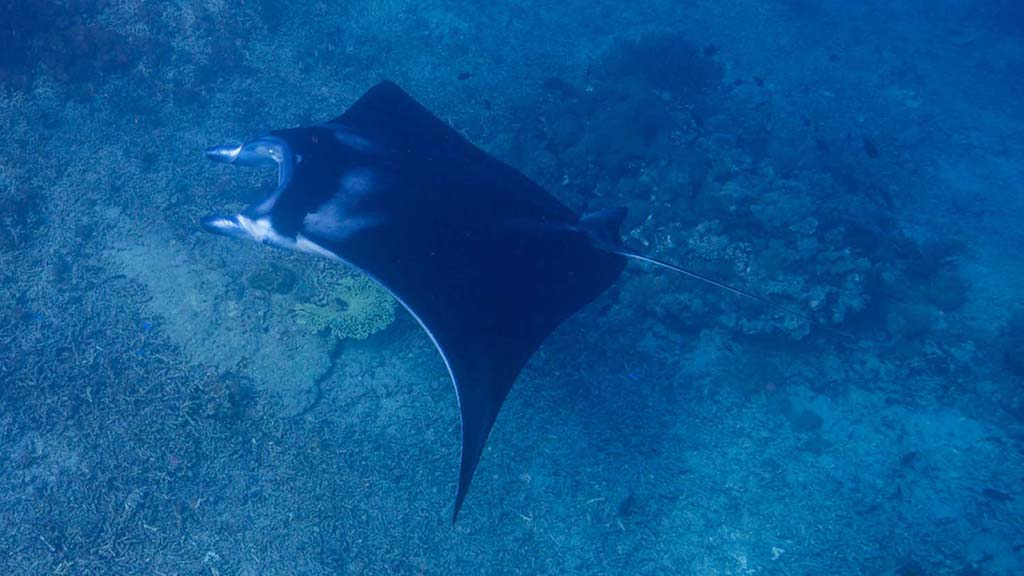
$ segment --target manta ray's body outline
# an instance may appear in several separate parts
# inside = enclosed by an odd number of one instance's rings
[[[277,165],[279,186],[267,198],[236,215],[211,215],[201,222],[207,231],[328,257],[361,270],[386,289],[416,318],[441,354],[456,390],[462,425],[461,463],[452,519],[456,520],[496,416],[519,372],[551,331],[617,281],[630,257],[662,266],[780,308],[756,295],[629,250],[622,245],[618,230],[627,213],[618,207],[579,216],[523,174],[481,151],[390,81],[375,85],[341,116],[324,124],[271,132],[238,145],[221,145],[206,150],[212,160],[239,165]]]

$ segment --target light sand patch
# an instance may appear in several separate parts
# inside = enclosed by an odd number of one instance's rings
[[[110,257],[125,274],[145,285],[152,296],[145,311],[156,319],[156,329],[163,330],[183,349],[190,361],[211,366],[222,372],[236,372],[252,380],[260,390],[280,400],[285,411],[301,409],[311,399],[314,380],[327,369],[330,361],[327,340],[299,328],[290,315],[295,302],[288,296],[256,294],[242,290],[231,275],[243,273],[246,265],[236,258],[231,269],[218,268],[219,257],[206,258],[192,253],[179,243],[155,233],[140,238],[138,243],[120,245],[111,251]],[[225,244],[225,250],[238,248]]]

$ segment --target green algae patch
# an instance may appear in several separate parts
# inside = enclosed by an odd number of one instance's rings
[[[339,280],[320,298],[312,302],[302,303],[295,306],[296,322],[316,333],[327,332],[340,339],[349,339],[362,340],[387,328],[395,320],[395,301],[385,290],[365,276],[346,276]]]

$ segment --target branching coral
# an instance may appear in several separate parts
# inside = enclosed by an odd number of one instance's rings
[[[365,276],[346,276],[339,281],[318,301],[298,304],[295,308],[297,322],[315,332],[329,332],[339,339],[364,339],[384,329],[392,323],[395,317],[395,302],[385,291]]]

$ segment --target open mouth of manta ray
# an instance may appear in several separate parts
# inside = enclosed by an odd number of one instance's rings
[[[252,238],[258,241],[274,243],[270,237],[273,233],[267,218],[281,194],[291,180],[295,162],[291,148],[283,139],[273,136],[264,136],[249,140],[241,144],[223,144],[207,148],[205,154],[208,159],[215,162],[248,167],[277,167],[278,181],[276,189],[266,199],[249,207],[240,214],[212,214],[200,219],[203,229],[211,233],[232,237]]]

